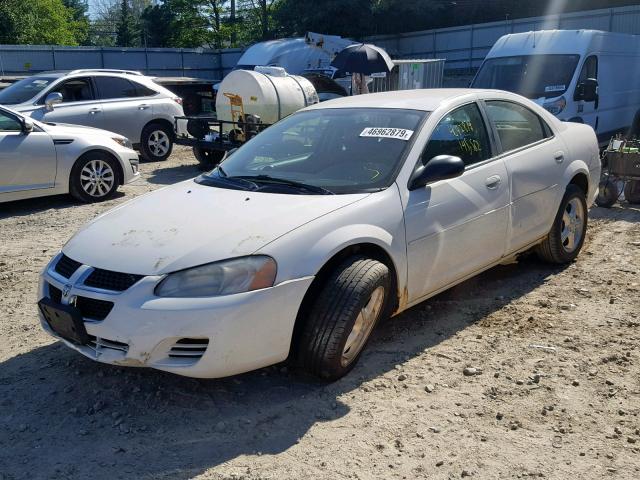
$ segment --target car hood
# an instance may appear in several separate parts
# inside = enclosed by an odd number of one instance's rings
[[[293,195],[253,192],[204,186],[189,180],[139,197],[95,219],[76,234],[63,248],[65,255],[84,264],[113,271],[145,275],[158,275],[220,260],[252,254],[267,244],[287,233],[315,219],[360,200],[370,194],[330,195]]]

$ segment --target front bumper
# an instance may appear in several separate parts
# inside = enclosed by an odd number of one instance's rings
[[[146,276],[124,292],[116,292],[83,286],[83,281],[94,270],[84,265],[68,279],[54,271],[57,256],[42,273],[38,293],[38,300],[51,296],[50,286],[68,294],[62,297],[61,304],[80,297],[112,302],[114,306],[103,320],[84,319],[87,332],[93,339],[89,345],[76,345],[61,339],[67,345],[93,360],[116,365],[148,367],[191,377],[214,378],[238,374],[277,363],[287,358],[296,317],[303,298],[314,277],[306,277],[281,283],[268,289],[216,298],[159,298],[152,292],[162,276]],[[41,326],[50,334],[59,338],[50,328],[40,312]],[[184,356],[186,345],[194,346],[189,356]]]

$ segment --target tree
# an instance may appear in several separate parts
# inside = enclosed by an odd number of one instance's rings
[[[80,44],[84,45],[88,43],[89,37],[89,31],[90,21],[88,15],[88,5],[87,0],[63,0],[63,2],[69,11],[75,24],[76,38]]]
[[[128,0],[121,0],[120,12],[117,25],[117,31],[116,42],[117,46],[128,47],[137,46],[139,43],[139,39],[136,22],[132,14],[130,5]]]
[[[0,5],[0,43],[13,44],[77,45],[80,43],[80,30],[77,23],[74,19],[72,12],[63,4],[62,0],[34,0],[27,2],[20,0],[1,0]]]

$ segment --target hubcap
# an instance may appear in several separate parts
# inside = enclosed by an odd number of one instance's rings
[[[165,155],[169,151],[170,141],[169,137],[164,131],[160,130],[156,130],[151,133],[148,140],[148,145],[150,150],[154,156],[160,157]]]
[[[579,245],[583,235],[584,223],[584,209],[582,204],[577,198],[573,198],[568,203],[563,214],[561,230],[561,240],[564,250],[568,253],[572,253]]]
[[[113,171],[109,164],[102,160],[92,160],[85,165],[81,171],[80,182],[83,189],[86,193],[93,197],[99,198],[104,196],[110,192],[115,182],[115,176]]]
[[[370,298],[359,314],[348,337],[343,350],[341,360],[342,367],[349,365],[361,351],[373,328],[382,308],[385,290],[383,286],[379,286],[373,292]]]

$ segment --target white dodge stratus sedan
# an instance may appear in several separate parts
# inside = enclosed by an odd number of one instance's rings
[[[596,196],[600,169],[596,136],[589,126],[561,122],[529,100],[508,92],[445,89],[392,92],[340,99],[309,107],[284,119],[245,144],[212,172],[137,198],[87,224],[64,247],[43,271],[38,298],[43,328],[89,358],[112,364],[149,367],[194,377],[224,377],[280,362],[288,358],[309,372],[333,380],[352,369],[379,319],[402,311],[462,281],[533,247],[546,262],[567,263],[577,257],[585,238],[588,209]]]
[[[0,203],[9,201],[67,193],[84,202],[93,202],[108,199],[117,191],[118,186],[129,182],[138,177],[138,154],[132,150],[129,140],[121,135],[98,129],[65,124],[43,123],[6,108],[0,106]]]

